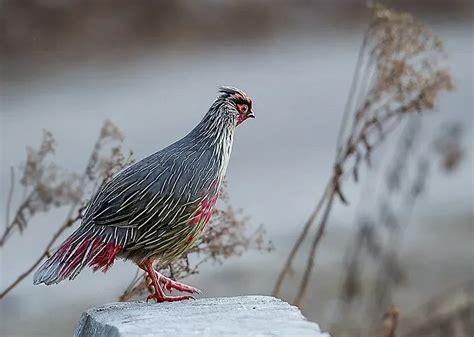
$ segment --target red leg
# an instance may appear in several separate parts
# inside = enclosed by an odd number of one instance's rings
[[[159,283],[159,278],[156,273],[153,267],[152,261],[148,260],[138,266],[142,269],[145,270],[150,277],[152,282],[152,285],[155,291],[154,294],[148,295],[147,301],[154,298],[158,302],[171,302],[185,300],[189,299],[193,299],[193,297],[188,295],[182,296],[168,296],[164,294],[162,289]]]
[[[171,291],[173,289],[183,292],[191,293],[202,294],[202,291],[198,289],[185,284],[171,279],[163,275],[157,271],[155,270],[157,276],[159,281],[160,282],[164,285],[167,290]]]

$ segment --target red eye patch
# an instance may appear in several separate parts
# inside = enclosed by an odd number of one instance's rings
[[[249,108],[247,104],[237,104],[238,111],[242,114],[246,114],[248,112]]]

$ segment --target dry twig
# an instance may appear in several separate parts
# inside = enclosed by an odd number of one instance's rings
[[[85,172],[81,175],[69,173],[53,164],[47,162],[49,156],[54,153],[55,142],[51,133],[45,131],[42,142],[38,151],[28,147],[28,154],[21,181],[25,196],[16,210],[13,221],[7,225],[0,242],[0,248],[7,243],[7,239],[17,230],[21,233],[36,214],[48,212],[53,207],[70,206],[66,218],[53,235],[43,251],[35,261],[8,286],[0,294],[0,300],[2,299],[29,275],[30,275],[43,260],[51,255],[51,250],[64,232],[82,218],[82,209],[86,202],[82,197],[88,187],[95,186],[103,182],[113,174],[131,163],[131,156],[125,158],[121,151],[121,144],[123,137],[119,130],[108,120],[106,120],[87,163]],[[11,205],[11,196],[7,201],[7,214]],[[13,195],[13,187],[10,194]]]
[[[408,226],[415,207],[424,192],[429,181],[431,169],[438,160],[446,172],[452,173],[462,157],[461,133],[459,125],[442,124],[441,131],[429,130],[435,136],[429,137],[423,136],[421,115],[413,115],[409,120],[395,145],[394,154],[389,160],[389,165],[381,171],[379,177],[371,170],[371,180],[366,185],[377,185],[378,178],[384,182],[385,188],[378,187],[376,196],[370,199],[378,200],[376,204],[368,203],[367,208],[375,211],[365,212],[356,221],[358,225],[354,237],[353,243],[346,248],[346,258],[342,286],[340,292],[340,299],[331,331],[340,335],[375,335],[379,325],[378,315],[393,301],[393,292],[407,281],[407,277],[399,261],[399,257],[405,230]],[[447,171],[445,166],[446,158],[457,158],[456,166]],[[335,323],[344,321],[346,324]],[[440,148],[446,149],[440,152]]]
[[[396,332],[398,325],[399,317],[400,313],[398,308],[396,306],[392,305],[391,305],[388,311],[385,313],[383,321],[383,337],[396,337]]]
[[[293,303],[301,305],[305,295],[313,269],[316,252],[327,225],[327,221],[336,197],[347,205],[347,201],[342,190],[342,182],[349,172],[357,183],[361,166],[364,161],[370,165],[373,152],[386,138],[409,115],[434,109],[437,96],[441,91],[450,90],[453,86],[450,74],[441,64],[441,60],[444,55],[441,42],[428,28],[416,20],[411,15],[386,9],[379,5],[372,7],[372,18],[364,37],[354,77],[337,141],[337,150],[332,175],[322,196],[294,245],[279,275],[272,294],[279,295],[285,278],[289,274],[294,260],[302,244],[309,234],[311,227],[317,223],[318,227],[311,245],[304,272]]]

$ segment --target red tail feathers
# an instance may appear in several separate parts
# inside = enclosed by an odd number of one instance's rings
[[[108,242],[97,236],[75,233],[74,232],[60,247],[39,269],[34,276],[34,284],[46,283],[47,285],[57,283],[67,278],[72,279],[76,277],[85,266],[89,266],[95,271],[100,270],[104,272],[108,270],[112,265],[116,257],[121,252],[122,247],[112,242]]]

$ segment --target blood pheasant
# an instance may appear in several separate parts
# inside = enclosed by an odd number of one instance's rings
[[[169,290],[173,289],[190,293],[199,293],[199,290],[168,278],[156,271],[153,266],[157,263],[164,265],[178,258],[192,246],[203,231],[211,216],[213,207],[216,203],[231,153],[235,128],[248,118],[254,118],[251,99],[240,89],[229,87],[221,87],[217,98],[211,106],[200,123],[186,136],[173,144],[136,163],[115,176],[98,190],[89,203],[80,226],[39,269],[34,276],[34,283],[56,284],[67,278],[74,279],[86,265],[96,270],[108,271],[117,257],[133,261],[150,276],[155,293],[149,297],[159,302],[166,301],[176,301],[191,298],[191,296],[169,296],[164,294],[162,286]]]

